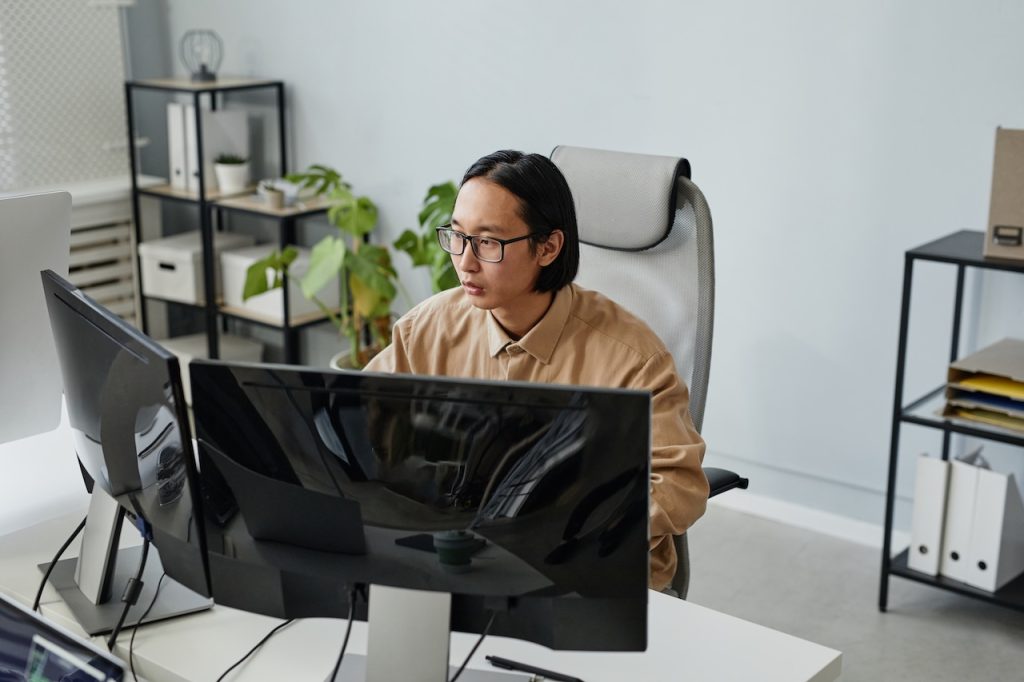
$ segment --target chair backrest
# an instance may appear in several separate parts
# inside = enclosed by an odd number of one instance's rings
[[[714,299],[714,266],[711,216],[702,192],[691,182],[689,162],[677,157],[655,156],[564,146],[558,146],[550,157],[566,177],[575,201],[581,241],[580,267],[577,282],[582,286],[603,293],[645,321],[673,353],[680,376],[690,389],[690,412],[698,432],[701,428],[708,385],[712,339]]]

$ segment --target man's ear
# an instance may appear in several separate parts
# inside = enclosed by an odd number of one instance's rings
[[[564,233],[560,230],[556,229],[549,233],[547,239],[538,246],[538,262],[543,267],[551,264],[557,258],[561,251],[564,244]]]

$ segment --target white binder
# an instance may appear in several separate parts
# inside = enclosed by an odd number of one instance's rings
[[[204,163],[204,180],[205,188],[208,193],[218,187],[214,171],[214,161],[219,154],[229,154],[249,158],[249,135],[247,112],[239,109],[226,109],[214,110],[202,109],[202,156]],[[190,104],[185,106],[186,166],[188,170],[187,179],[187,189],[198,193],[199,155],[194,106]]]
[[[918,457],[914,489],[911,542],[908,554],[908,568],[936,577],[939,571],[950,467],[949,462],[923,454]]]
[[[183,190],[187,188],[187,179],[185,135],[185,108],[183,104],[176,102],[169,102],[167,106],[169,177],[171,186]]]
[[[968,555],[967,584],[981,589],[994,592],[1024,571],[1024,505],[1014,475],[979,469],[970,548]]]
[[[967,580],[967,557],[970,550],[970,546],[979,467],[958,461],[951,461],[950,468],[948,492],[939,573],[946,577],[963,582]]]

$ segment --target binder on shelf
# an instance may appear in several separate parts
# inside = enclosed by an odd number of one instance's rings
[[[949,465],[949,479],[944,528],[942,536],[942,547],[939,571],[940,575],[966,583],[968,575],[967,563],[970,547],[979,467],[959,461],[951,461]]]
[[[1014,474],[1004,474],[980,468],[977,472],[977,483],[970,548],[968,553],[967,576],[966,582],[970,585],[993,593],[1024,571],[1024,505]]]
[[[214,171],[214,161],[219,154],[229,154],[249,158],[249,130],[247,112],[239,109],[221,109],[217,110],[201,109],[203,146],[202,152],[204,181],[207,192],[217,189],[217,183]],[[185,121],[187,185],[189,191],[198,192],[199,164],[200,154],[197,143],[196,119],[194,105],[185,105],[184,117]]]
[[[932,576],[938,575],[949,478],[949,462],[923,454],[918,457],[914,489],[911,535],[911,542],[908,554],[908,568]]]
[[[187,189],[187,180],[185,130],[185,106],[177,102],[168,102],[167,107],[169,177],[171,186],[182,190]]]

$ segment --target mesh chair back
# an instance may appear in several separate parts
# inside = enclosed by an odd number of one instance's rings
[[[685,160],[562,146],[553,151],[552,159],[565,175],[576,201],[581,242],[580,270],[576,281],[582,286],[603,293],[645,321],[670,349],[680,375],[690,388],[690,410],[696,429],[701,430],[708,383],[712,339],[714,296],[714,268],[711,214],[701,191],[688,179],[689,167]],[[623,177],[622,168],[628,168],[628,177]],[[658,184],[647,189],[643,183]]]

